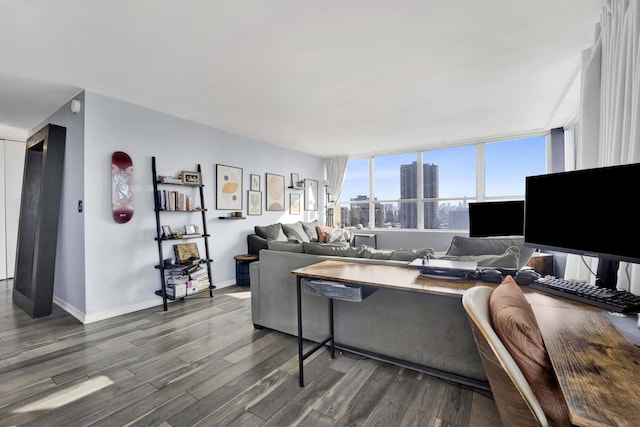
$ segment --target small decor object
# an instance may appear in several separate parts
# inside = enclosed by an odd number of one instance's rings
[[[182,183],[186,185],[190,185],[197,186],[201,185],[201,176],[199,172],[182,171]]]
[[[260,191],[260,175],[256,174],[251,174],[250,177],[250,190],[253,191]]]
[[[267,173],[266,176],[266,211],[284,211],[285,209],[284,175],[279,175]]]
[[[134,206],[133,203],[133,167],[132,160],[128,154],[120,151],[115,151],[112,156],[111,174],[112,176],[112,213],[114,221],[120,224],[128,222],[132,218]]]
[[[176,261],[181,264],[191,264],[195,260],[200,258],[198,248],[196,243],[186,243],[184,244],[178,244],[174,245],[174,252]]]
[[[291,173],[291,183],[292,188],[300,188],[300,182],[299,175],[296,173]]]
[[[162,226],[162,238],[167,239],[169,239],[173,238],[172,232],[169,226]]]
[[[301,210],[300,203],[300,195],[298,194],[290,194],[290,200],[289,213],[293,215],[296,215],[300,214]]]
[[[311,179],[305,179],[305,211],[316,211],[318,208],[318,181]]]
[[[251,191],[251,190],[247,192],[248,194],[247,215],[262,215],[262,203],[261,201],[262,197],[262,193],[259,191]]]
[[[242,210],[242,177],[243,169],[235,167],[218,164],[216,166],[216,209],[223,210]]]

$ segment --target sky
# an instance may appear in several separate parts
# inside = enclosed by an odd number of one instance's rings
[[[507,195],[524,195],[526,176],[546,173],[546,158],[545,153],[546,139],[544,135],[530,138],[485,144],[486,196]],[[435,164],[439,166],[439,197],[475,197],[476,157],[476,145],[471,145],[423,152],[423,162]],[[380,200],[400,198],[400,165],[409,164],[417,160],[417,153],[407,153],[374,158],[374,195]],[[368,159],[349,160],[347,175],[341,198],[343,200],[361,195],[368,195]]]

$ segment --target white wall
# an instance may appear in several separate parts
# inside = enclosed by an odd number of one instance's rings
[[[243,168],[243,211],[246,211],[246,192],[249,187],[249,174],[260,174],[264,199],[265,172],[284,175],[288,186],[291,172],[297,172],[302,177],[323,180],[324,159],[242,137],[90,92],[85,92],[84,107],[85,116],[84,157],[84,201],[85,208],[84,249],[86,304],[83,321],[89,322],[160,304],[162,299],[153,294],[160,286],[159,271],[153,267],[158,263],[157,245],[155,241],[155,222],[151,165],[151,157],[156,156],[157,170],[160,175],[175,174],[183,170],[195,170],[196,164],[201,163],[207,211],[207,218],[214,284],[219,287],[235,284],[235,255],[247,253],[246,235],[253,232],[253,227],[280,221],[291,222],[318,218],[319,212],[309,213],[289,217],[288,212],[265,212],[260,216],[248,216],[246,220],[230,221],[219,220],[217,216],[227,216],[230,211],[216,211],[215,206],[215,164],[222,164]],[[132,157],[134,168],[134,215],[126,225],[113,222],[111,211],[111,154],[120,149]],[[192,215],[177,213],[186,217],[166,220],[174,224],[198,223]],[[70,266],[72,260],[66,260],[65,265]],[[171,245],[166,245],[169,257]]]

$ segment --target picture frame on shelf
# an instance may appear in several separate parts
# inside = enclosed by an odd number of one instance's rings
[[[185,234],[197,234],[197,228],[195,224],[189,224],[184,226],[185,230]]]
[[[305,191],[305,211],[318,211],[318,181],[311,179],[304,179],[305,185],[304,187]]]
[[[300,200],[300,194],[295,194],[291,193],[289,196],[289,213],[292,215],[298,215],[301,213]]]
[[[165,225],[161,227],[162,231],[162,236],[160,236],[164,239],[169,239],[173,238],[172,232],[170,226]]]
[[[242,181],[243,169],[227,165],[217,164],[216,167],[216,209],[221,210],[242,210]]]
[[[186,243],[182,244],[174,244],[174,253],[176,261],[181,264],[186,264],[191,262],[196,259],[200,259],[198,248],[196,243]]]
[[[266,211],[285,211],[285,180],[283,175],[266,173]]]
[[[299,180],[300,182],[299,174],[297,173],[291,173],[291,187],[294,188],[299,188]]]
[[[256,174],[250,174],[250,191],[260,191],[260,175]]]
[[[262,215],[262,192],[258,191],[249,190],[247,193],[248,197],[247,198],[248,201],[247,206],[247,215]]]
[[[181,175],[182,184],[187,185],[199,186],[202,184],[201,180],[201,176],[200,172],[184,171],[183,171]]]

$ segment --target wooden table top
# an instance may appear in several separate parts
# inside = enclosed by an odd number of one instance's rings
[[[466,290],[476,285],[487,285],[486,282],[471,280],[451,280],[421,276],[417,267],[362,263],[334,260],[328,260],[293,270],[294,275],[357,284],[386,288],[461,297]]]
[[[542,293],[523,287],[526,296],[533,309],[552,363],[571,413],[573,424],[581,426],[640,426],[640,398],[638,392],[638,382],[640,378],[640,347],[635,346],[619,333],[607,318],[606,312],[600,308]],[[451,280],[421,276],[418,268],[414,267],[357,263],[335,260],[327,260],[319,263],[293,270],[294,275],[395,289],[461,297],[467,289],[479,285],[495,287],[495,284],[472,280]]]
[[[635,346],[619,333],[609,320],[605,311],[588,306],[577,308],[565,308],[532,304],[553,367],[570,410],[573,424],[581,426],[640,426],[640,395],[638,391],[638,382],[640,378],[640,347]]]

